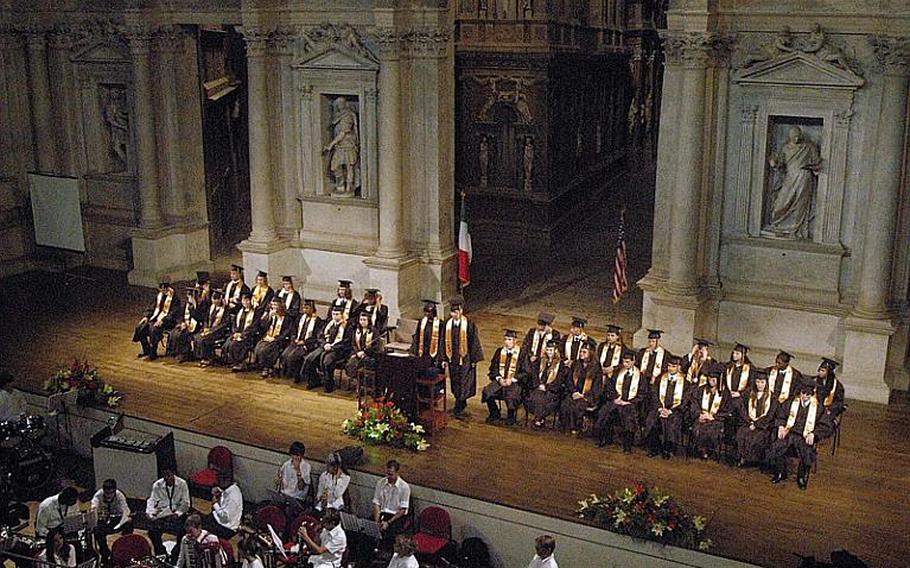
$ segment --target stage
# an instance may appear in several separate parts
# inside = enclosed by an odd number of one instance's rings
[[[381,449],[364,470],[381,474],[383,460],[391,456],[403,462],[402,476],[411,483],[564,519],[573,519],[576,502],[593,492],[604,493],[642,479],[669,491],[691,510],[708,518],[715,554],[769,566],[795,566],[794,552],[826,559],[832,550],[847,549],[874,567],[903,566],[910,552],[910,540],[906,539],[904,514],[910,507],[910,444],[905,431],[910,412],[905,401],[883,406],[853,401],[844,420],[842,443],[837,455],[831,458],[828,444],[821,449],[818,472],[811,477],[808,492],[798,491],[794,480],[780,486],[771,486],[767,476],[754,469],[740,470],[716,463],[678,457],[670,461],[648,458],[642,448],[627,456],[617,448],[597,449],[589,438],[576,439],[560,432],[485,425],[486,411],[478,397],[471,400],[469,422],[450,420],[448,428],[431,439],[431,449],[419,454]],[[127,394],[121,409],[129,415],[268,449],[284,450],[294,438],[306,442],[309,460],[321,460],[330,450],[354,443],[340,432],[340,423],[356,411],[356,400],[350,393],[311,391],[282,379],[263,379],[256,373],[235,374],[224,368],[201,368],[194,363],[178,364],[166,357],[153,362],[136,358],[138,346],[130,342],[133,327],[155,295],[152,290],[128,287],[122,275],[91,270],[92,281],[47,274],[20,276],[0,282],[2,330],[0,365],[15,374],[18,388],[39,393],[45,380],[75,357],[88,357],[106,380]],[[527,330],[534,322],[529,318],[474,312],[488,358],[500,341],[502,327]],[[486,361],[479,366],[479,388],[486,382]],[[594,327],[589,332],[601,339],[604,330]]]

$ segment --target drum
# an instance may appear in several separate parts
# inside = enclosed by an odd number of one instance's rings
[[[13,421],[11,420],[0,423],[0,448],[14,448],[21,442],[22,438],[20,433],[18,421]]]
[[[40,440],[44,436],[45,430],[45,421],[44,417],[37,415],[22,415],[18,421],[19,433],[24,437],[34,441]]]
[[[50,481],[54,467],[51,457],[42,449],[38,447],[25,447],[11,452],[12,478],[13,483],[19,487],[28,490],[40,488]]]

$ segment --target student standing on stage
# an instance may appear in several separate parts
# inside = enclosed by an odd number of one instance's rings
[[[256,283],[251,292],[251,304],[258,317],[262,317],[268,310],[270,305],[271,300],[274,295],[274,291],[269,284],[268,279],[268,273],[259,270],[256,279]]]
[[[704,370],[713,364],[714,360],[709,353],[709,349],[714,343],[708,340],[695,338],[695,343],[689,353],[682,362],[682,368],[686,376],[686,379],[689,384],[694,384],[699,387],[705,385],[705,375]]]
[[[430,363],[431,368],[441,368],[441,360],[443,353],[443,321],[438,317],[437,308],[438,303],[434,300],[423,300],[423,316],[419,321],[412,338],[410,353],[415,356]]]
[[[769,378],[769,389],[776,397],[779,404],[783,405],[798,392],[800,384],[802,383],[802,376],[800,372],[791,366],[792,355],[784,351],[780,351],[775,360],[775,365],[768,368]]]
[[[243,280],[243,267],[239,265],[233,264],[230,270],[229,277],[230,279],[224,290],[224,297],[226,306],[230,314],[234,314],[241,309],[242,303],[242,297],[244,293],[250,293],[250,289]]]
[[[288,316],[296,322],[300,312],[302,299],[300,293],[295,290],[292,277],[287,275],[282,277],[282,286],[276,295],[285,306],[285,310]]]
[[[521,346],[522,364],[523,369],[527,374],[532,374],[534,368],[539,360],[543,355],[549,341],[554,340],[558,340],[560,336],[559,332],[551,327],[555,317],[553,314],[545,312],[539,312],[536,327],[529,329],[525,336]]]
[[[560,355],[564,363],[567,367],[574,367],[575,362],[581,358],[581,349],[589,339],[584,331],[587,321],[585,318],[578,316],[573,316],[571,324],[569,334],[565,336],[563,341]]]
[[[476,364],[485,358],[475,323],[464,316],[464,301],[460,296],[450,300],[450,317],[445,323],[443,367],[449,371],[451,390],[456,400],[453,412],[456,419],[464,419],[467,400],[476,395]]]
[[[669,356],[668,361],[668,369],[655,384],[649,397],[650,403],[650,409],[645,424],[645,430],[649,445],[649,456],[653,457],[660,453],[665,459],[669,459],[674,453],[682,440],[686,414],[686,409],[685,405],[690,387],[680,369],[680,358],[676,356]]]
[[[347,322],[358,307],[358,303],[353,300],[353,296],[351,288],[352,282],[349,280],[339,280],[339,285],[336,292],[336,296],[329,308],[327,318],[331,318],[331,313],[335,308],[339,308],[341,312],[342,321]]]
[[[658,329],[648,329],[648,345],[639,351],[638,358],[638,368],[652,385],[666,370],[670,353],[662,346],[660,342],[663,331]]]
[[[844,386],[837,378],[835,372],[839,362],[829,358],[823,358],[813,382],[816,389],[816,395],[819,401],[824,404],[826,412],[831,415],[833,420],[837,421],[846,408],[845,401]]]
[[[188,486],[185,480],[176,476],[173,468],[166,468],[163,472],[163,477],[152,484],[151,492],[146,504],[146,514],[150,524],[148,528],[148,535],[153,547],[154,555],[159,556],[165,554],[165,548],[162,541],[162,534],[167,533],[175,534],[178,544],[172,551],[170,560],[172,564],[177,562],[181,542],[183,537],[186,519],[191,504]]]
[[[621,365],[621,359],[625,348],[620,338],[621,327],[613,324],[608,324],[607,328],[606,339],[598,348],[597,357],[603,370],[603,375],[604,385],[610,379]]]

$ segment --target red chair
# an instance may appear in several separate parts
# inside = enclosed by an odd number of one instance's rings
[[[320,523],[318,519],[309,515],[301,514],[290,524],[288,535],[288,542],[284,543],[287,558],[281,556],[280,554],[276,556],[276,561],[280,564],[288,566],[293,566],[297,565],[299,559],[297,554],[291,554],[290,550],[297,542],[297,534],[301,526],[306,524],[308,535],[315,540],[320,530]]]
[[[218,484],[219,476],[226,476],[233,480],[233,454],[229,449],[223,446],[215,446],[210,451],[208,455],[207,466],[205,469],[192,473],[189,477],[189,485],[200,493],[200,497],[206,498],[210,496],[205,493],[205,489],[209,491]]]
[[[288,523],[284,511],[281,507],[274,505],[265,505],[259,509],[254,513],[253,520],[254,527],[258,530],[263,531],[267,531],[267,525],[270,525],[278,535],[285,535]]]
[[[431,506],[421,511],[418,520],[418,528],[414,538],[418,555],[436,557],[451,543],[451,520],[447,511],[439,507]]]
[[[117,568],[125,568],[134,564],[136,560],[146,558],[152,555],[152,549],[150,543],[144,536],[137,534],[130,534],[119,537],[111,547],[112,564]]]

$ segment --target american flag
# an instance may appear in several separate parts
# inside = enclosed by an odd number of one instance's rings
[[[612,300],[614,304],[618,303],[623,295],[628,289],[627,266],[627,262],[625,238],[624,217],[625,208],[621,208],[614,262],[613,279]]]

